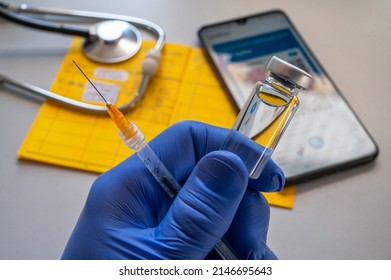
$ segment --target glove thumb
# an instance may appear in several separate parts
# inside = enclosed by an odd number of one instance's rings
[[[168,257],[172,259],[204,259],[226,232],[230,225],[246,189],[248,181],[248,173],[244,164],[239,157],[227,151],[215,151],[204,156],[199,162],[176,198],[173,203],[167,214],[155,231],[155,237],[164,248],[160,248],[165,251]]]

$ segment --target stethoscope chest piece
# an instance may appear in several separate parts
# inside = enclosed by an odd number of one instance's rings
[[[116,20],[107,20],[98,23],[92,26],[90,32],[90,37],[85,42],[83,46],[83,50],[86,56],[92,60],[104,63],[115,63],[124,61],[136,54],[139,50],[141,46],[141,35],[137,28],[128,22]]]

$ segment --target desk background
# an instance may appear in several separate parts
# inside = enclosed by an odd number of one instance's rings
[[[88,1],[83,0],[53,1],[38,0],[25,2],[32,5],[126,14],[148,19],[159,24],[166,30],[168,42],[198,46],[196,31],[200,25],[278,8],[285,11],[297,27],[309,45],[341,90],[379,145],[380,154],[376,162],[303,184],[298,187],[293,211],[272,207],[269,235],[269,245],[281,259],[391,259],[391,185],[388,178],[391,170],[390,104],[391,44],[391,2],[386,0],[330,1],[309,0],[293,1],[286,0],[262,1],[207,0],[187,1],[180,0]],[[0,259],[55,259],[59,258],[81,210],[90,187],[97,175],[89,173],[24,161],[17,161],[17,151],[40,107],[40,99],[23,97],[0,87]],[[5,74],[47,89],[51,84],[71,41],[69,37],[32,30],[0,20],[0,73]],[[22,1],[12,1],[14,5]]]

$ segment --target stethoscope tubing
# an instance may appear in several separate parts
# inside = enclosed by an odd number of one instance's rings
[[[148,20],[136,17],[129,16],[109,13],[94,12],[88,11],[74,10],[70,10],[47,8],[28,7],[25,3],[17,7],[8,7],[7,9],[14,13],[22,15],[27,14],[41,16],[58,16],[77,19],[85,21],[97,22],[107,20],[114,20],[125,21],[139,28],[145,29],[154,34],[157,39],[155,44],[154,49],[159,51],[163,48],[166,38],[164,30],[158,25]],[[84,28],[82,28],[79,36],[86,37],[87,35]],[[38,21],[43,22],[43,19]],[[59,29],[58,32],[62,32]]]
[[[139,28],[145,29],[156,36],[156,41],[152,51],[148,54],[149,58],[154,58],[158,57],[165,43],[166,36],[164,31],[159,25],[147,20],[135,17],[106,13],[75,10],[68,10],[44,8],[33,8],[23,4],[17,7],[12,7],[0,1],[0,14],[4,17],[14,22],[48,31],[57,32],[64,34],[86,37],[91,36],[88,28],[68,25],[60,23],[55,23],[53,19],[49,20],[44,20],[24,15],[27,14],[40,17],[64,17],[75,20],[91,23],[108,20],[114,20],[125,21]],[[7,86],[32,93],[68,107],[80,111],[92,113],[106,113],[107,109],[103,106],[94,105],[65,97],[30,84],[10,78],[4,75],[0,74],[0,85]],[[123,105],[119,106],[119,109],[124,112],[134,108],[136,104],[142,97],[149,81],[151,77],[154,73],[143,73],[142,80],[137,92],[132,100]]]
[[[105,114],[107,113],[107,108],[104,106],[95,105],[87,103],[66,97],[52,92],[33,85],[28,83],[24,82],[5,76],[0,73],[0,84],[11,89],[15,89],[35,94],[35,95],[43,97],[48,100],[50,100],[57,104],[59,104],[71,109],[76,109],[77,111],[90,113]],[[149,76],[144,76],[139,87],[139,90],[131,101],[123,105],[118,106],[118,109],[124,112],[128,111],[134,108],[139,100],[142,98],[144,92],[150,78]]]
[[[47,21],[36,18],[31,17],[16,13],[9,9],[3,8],[3,5],[0,5],[0,15],[4,18],[14,23],[33,28],[45,31],[54,32],[63,34],[68,35],[79,36],[87,38],[90,36],[89,28],[86,27],[70,25],[59,23]]]

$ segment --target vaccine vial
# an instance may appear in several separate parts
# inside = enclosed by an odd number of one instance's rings
[[[236,120],[227,138],[223,144],[221,149],[230,151],[238,155],[245,164],[249,172],[249,177],[254,179],[258,178],[277,145],[288,125],[299,107],[299,103],[298,94],[301,89],[307,89],[310,85],[312,76],[301,69],[283,60],[273,56],[267,66],[268,74],[265,80],[257,82],[253,90],[247,99]],[[252,139],[260,145],[244,146],[243,141],[237,141],[237,137],[241,137],[238,132]]]

